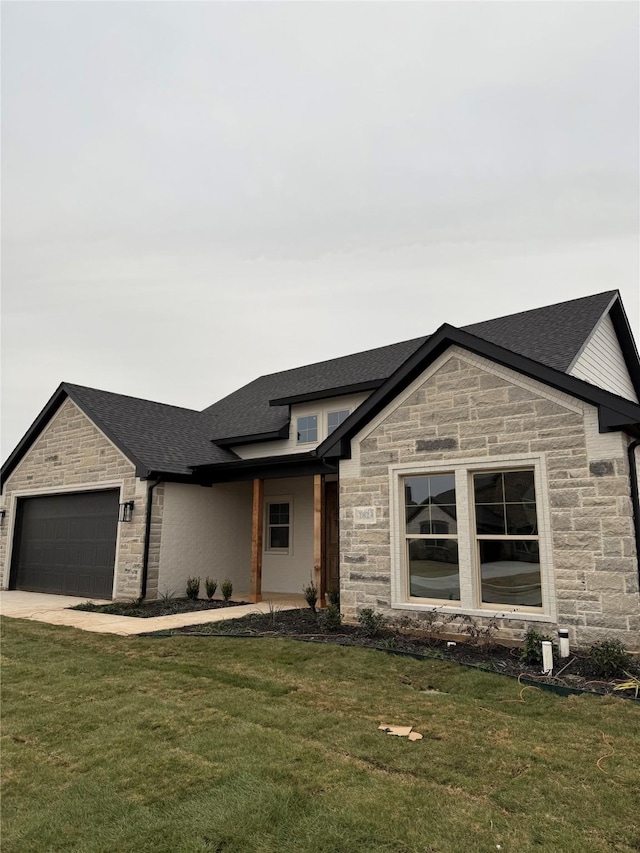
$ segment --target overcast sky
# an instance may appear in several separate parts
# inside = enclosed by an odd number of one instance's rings
[[[9,2],[3,7],[3,301],[3,459],[62,380],[200,409],[259,375],[430,333],[444,321],[457,326],[610,289],[620,289],[636,338],[639,330],[639,5],[625,2],[223,3]]]

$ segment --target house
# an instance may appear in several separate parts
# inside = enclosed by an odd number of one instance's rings
[[[62,382],[2,469],[2,528],[0,563],[3,587],[109,598],[155,598],[166,590],[183,591],[189,574],[226,578],[256,601],[267,593],[298,593],[313,578],[322,594],[338,586],[346,619],[365,606],[390,616],[428,617],[435,608],[454,622],[459,617],[496,620],[503,638],[518,639],[529,626],[548,631],[564,626],[581,643],[614,636],[631,648],[640,647],[638,452],[640,433],[640,361],[617,290],[459,328],[444,325],[429,336],[261,377],[200,412]]]

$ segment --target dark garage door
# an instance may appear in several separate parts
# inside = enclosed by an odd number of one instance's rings
[[[110,490],[19,499],[12,565],[12,587],[20,590],[106,598],[112,597],[119,494],[118,490]]]

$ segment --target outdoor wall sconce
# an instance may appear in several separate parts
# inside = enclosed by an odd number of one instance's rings
[[[5,518],[6,514],[6,510],[4,509],[0,509],[0,525],[2,524]]]
[[[121,522],[131,522],[132,518],[134,505],[134,501],[130,500],[119,504],[119,513],[118,520]]]

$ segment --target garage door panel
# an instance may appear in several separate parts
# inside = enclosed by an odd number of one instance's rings
[[[112,594],[118,507],[118,491],[110,490],[101,492],[89,492],[21,499],[18,506],[18,522],[14,547],[13,586],[18,589],[93,597],[110,598]]]

